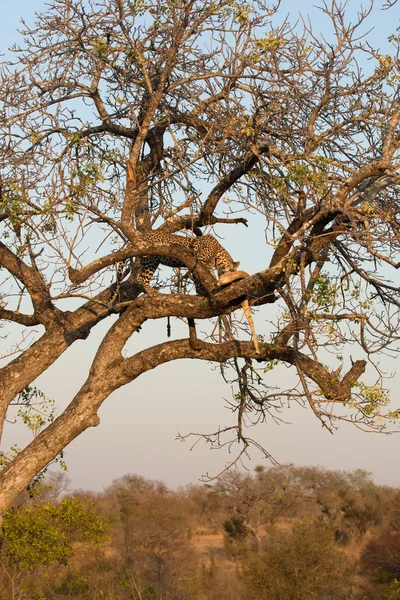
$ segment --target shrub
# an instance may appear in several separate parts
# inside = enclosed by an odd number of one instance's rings
[[[258,600],[304,600],[314,597],[320,600],[337,597],[343,589],[347,579],[348,569],[344,555],[338,550],[333,531],[320,521],[302,520],[295,525],[292,531],[275,531],[268,540],[265,548],[261,553],[248,555],[243,564],[243,575],[251,591]]]

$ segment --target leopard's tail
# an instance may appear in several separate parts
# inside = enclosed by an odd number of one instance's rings
[[[260,349],[259,344],[257,337],[253,320],[248,300],[246,298],[241,304],[242,307],[246,318],[249,324],[251,331],[253,342],[255,347],[258,354],[260,353]]]

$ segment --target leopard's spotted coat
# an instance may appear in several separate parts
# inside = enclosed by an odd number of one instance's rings
[[[157,242],[169,245],[176,244],[181,245],[192,250],[198,260],[208,266],[216,269],[219,276],[224,273],[236,270],[240,262],[234,262],[231,256],[213,236],[207,235],[195,238],[191,238],[160,231],[155,231],[146,234],[145,240],[149,242]],[[147,293],[152,293],[153,289],[150,284],[154,274],[160,264],[175,268],[185,267],[185,265],[181,260],[160,255],[149,256],[140,257],[141,269],[137,276],[137,281]],[[198,279],[194,276],[196,290],[199,295],[205,295],[205,291]],[[117,285],[121,282],[124,271],[124,263],[120,263],[118,267],[117,280]]]

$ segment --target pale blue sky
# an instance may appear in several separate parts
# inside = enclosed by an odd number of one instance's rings
[[[101,423],[99,427],[87,431],[67,449],[66,458],[73,487],[79,487],[100,490],[113,479],[129,472],[138,473],[147,477],[164,480],[168,485],[175,486],[195,481],[205,472],[217,473],[229,458],[227,453],[212,451],[200,444],[190,453],[190,441],[184,444],[174,441],[177,432],[212,431],[234,420],[234,416],[226,409],[224,398],[231,399],[231,389],[223,383],[217,369],[199,361],[181,361],[166,365],[148,373],[129,386],[121,389],[106,401],[100,411]],[[276,426],[272,421],[257,428],[253,435],[282,463],[318,465],[330,468],[352,470],[359,467],[372,471],[378,482],[400,486],[400,473],[398,458],[400,454],[400,439],[398,435],[384,436],[362,433],[353,428],[344,426],[333,436],[323,430],[310,411],[297,407],[289,410],[281,416],[292,424]],[[75,343],[37,383],[49,397],[55,397],[61,409],[70,401],[85,379],[90,362],[101,335],[110,324],[110,320],[99,326],[89,340]],[[0,23],[0,52],[19,39],[16,33],[21,15],[31,24],[34,11],[40,11],[46,3],[40,0],[1,0],[5,8]],[[240,230],[240,244],[232,234],[226,241],[226,246],[250,273],[263,266],[262,253],[256,265],[251,258],[254,249],[263,243],[263,231],[258,231],[255,238],[252,229]],[[388,14],[377,11],[374,20],[376,27],[368,39],[385,47],[386,36],[397,27],[395,10],[390,13],[391,30],[388,26]],[[304,13],[310,13],[317,31],[324,28],[320,13],[313,8],[316,0],[282,0],[282,12],[297,13],[299,5]],[[140,343],[157,343],[165,338],[165,322],[155,327],[146,325],[140,336]],[[10,445],[27,438],[27,434],[9,427],[4,445]],[[397,375],[390,383],[396,407],[400,379]],[[251,469],[261,462],[261,457],[254,452],[247,466]],[[274,377],[287,380],[288,371],[283,367]],[[174,336],[180,331],[180,324],[173,322]],[[350,8],[359,8],[359,1],[350,0]],[[391,372],[396,365],[393,361],[387,368]],[[264,326],[258,318],[259,327]]]

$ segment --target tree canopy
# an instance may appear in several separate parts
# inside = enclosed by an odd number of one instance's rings
[[[368,40],[370,5],[361,10],[351,23],[337,0],[320,6],[331,28],[318,35],[307,20],[290,23],[279,8],[258,0],[53,0],[32,26],[24,23],[23,39],[1,66],[0,101],[0,243],[2,336],[11,345],[0,374],[0,423],[5,420],[10,404],[18,404],[31,427],[42,430],[26,448],[11,455],[4,451],[0,479],[0,507],[5,508],[23,488],[79,434],[98,423],[97,409],[112,392],[165,362],[185,358],[215,361],[239,385],[234,400],[238,423],[208,438],[214,443],[239,439],[245,452],[252,441],[243,425],[273,417],[287,398],[307,404],[329,431],[341,420],[381,432],[398,414],[389,410],[378,359],[384,351],[397,351],[400,295],[395,279],[400,265],[399,248],[398,186],[400,175],[399,37],[392,31],[390,55],[373,48]],[[35,394],[34,381],[76,341],[89,337],[95,325],[111,316],[110,327],[99,345],[84,385],[59,417],[34,421],[30,409]],[[220,287],[211,269],[197,259],[193,248],[176,243],[168,235],[234,234],[240,260],[240,236],[250,214],[258,215],[250,224],[266,232],[262,270]],[[161,256],[179,259],[200,282],[206,294],[196,294],[187,275],[169,269],[167,282],[159,282],[160,293],[146,294],[137,282],[141,256]],[[126,355],[125,346],[147,320],[174,317],[188,321],[187,335]],[[242,338],[239,308],[245,299],[273,324],[258,331],[260,348]],[[273,388],[269,371],[282,362],[296,372],[297,382],[289,391]],[[116,282],[116,267],[127,260],[125,279]],[[168,237],[148,236],[155,229]],[[370,362],[373,382],[365,376]]]

